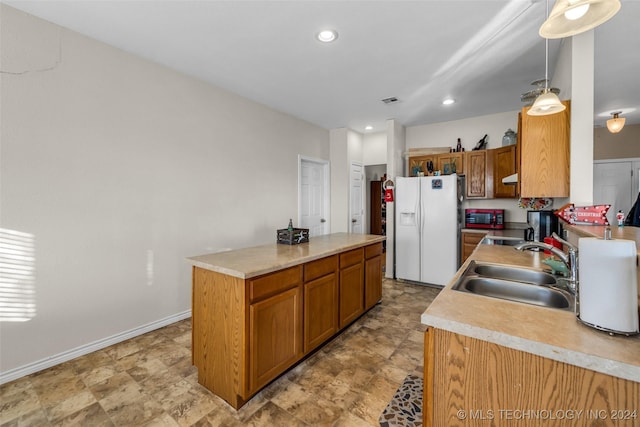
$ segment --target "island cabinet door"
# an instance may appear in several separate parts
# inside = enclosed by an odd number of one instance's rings
[[[302,297],[301,268],[296,267],[267,275],[249,282],[249,325],[248,332],[249,374],[248,395],[253,394],[299,360],[302,356]]]
[[[305,354],[311,351],[335,334],[338,330],[338,290],[337,275],[334,273],[304,284],[304,350]]]
[[[365,247],[365,311],[372,307],[381,300],[382,296],[382,243],[372,245]]]
[[[304,350],[304,354],[308,353],[332,336],[338,331],[338,256],[336,255],[306,263],[304,267]]]
[[[346,252],[340,255],[339,299],[339,326],[342,328],[350,323],[358,317],[364,312],[364,251],[362,247],[358,249]]]

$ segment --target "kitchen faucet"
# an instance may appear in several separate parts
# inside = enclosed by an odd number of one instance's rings
[[[578,287],[578,249],[576,246],[561,238],[554,232],[551,236],[569,249],[567,253],[554,246],[545,243],[534,241],[525,242],[515,246],[514,248],[520,251],[531,248],[540,248],[548,250],[559,258],[567,266],[570,275],[567,279],[567,286],[570,292],[575,295]]]

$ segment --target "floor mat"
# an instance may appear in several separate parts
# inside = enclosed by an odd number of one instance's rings
[[[422,378],[411,374],[406,377],[381,415],[379,421],[381,427],[415,427],[422,426],[422,412],[423,382]]]

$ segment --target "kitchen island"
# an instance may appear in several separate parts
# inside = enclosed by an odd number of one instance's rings
[[[237,409],[266,385],[338,333],[382,299],[382,244],[384,236],[338,233],[329,235],[311,237],[309,242],[296,245],[271,244],[191,257],[187,259],[193,266],[192,297],[192,362],[198,369],[198,382]]]
[[[547,256],[538,252],[518,251],[508,246],[480,244],[454,277],[422,315],[421,322],[428,326],[425,336],[424,426],[548,425],[561,426],[604,425],[640,426],[640,337],[611,336],[581,324],[571,311],[536,306],[457,291],[451,288],[471,261],[491,263],[541,269],[546,266],[540,262]]]

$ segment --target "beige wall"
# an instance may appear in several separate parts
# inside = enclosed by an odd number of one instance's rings
[[[286,227],[289,218],[297,218],[298,155],[329,160],[329,131],[106,45],[0,4],[0,126],[1,232],[27,240],[32,249],[28,275],[17,283],[33,310],[21,321],[0,321],[0,381],[32,372],[190,315],[191,299],[190,269],[185,257],[219,250],[274,242],[276,229]]]
[[[610,133],[606,127],[595,128],[594,133],[594,160],[629,158],[636,158],[640,157],[640,124],[634,125],[626,125],[621,132],[614,134]]]

